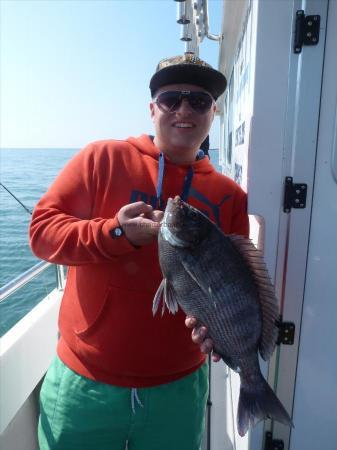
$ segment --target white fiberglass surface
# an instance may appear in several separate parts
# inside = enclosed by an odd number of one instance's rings
[[[309,450],[335,450],[337,439],[337,365],[336,361],[337,335],[336,319],[337,315],[337,243],[336,239],[337,219],[337,186],[331,166],[332,155],[336,155],[336,142],[337,74],[337,30],[335,26],[337,19],[337,2],[331,1],[329,7],[326,47],[322,90],[322,94],[312,217],[301,333],[293,418],[295,427],[291,434],[290,450],[304,449]]]

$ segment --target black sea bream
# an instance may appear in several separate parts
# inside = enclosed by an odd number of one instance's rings
[[[249,240],[243,237],[226,235],[200,211],[177,198],[169,199],[159,235],[159,255],[161,268],[164,278],[154,299],[153,314],[157,312],[161,300],[163,299],[162,313],[166,304],[170,312],[175,313],[179,305],[186,314],[197,318],[199,323],[207,327],[209,337],[214,341],[214,351],[220,355],[226,364],[240,375],[240,393],[237,420],[238,431],[241,436],[245,435],[249,427],[266,418],[272,418],[287,425],[292,426],[290,417],[262,375],[259,366],[258,351],[264,360],[268,360],[274,350],[278,334],[277,321],[279,312],[276,298],[261,254]]]

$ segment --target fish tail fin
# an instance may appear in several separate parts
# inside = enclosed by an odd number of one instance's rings
[[[293,427],[292,420],[282,404],[261,374],[261,382],[256,389],[252,388],[251,386],[247,389],[241,385],[240,392],[237,416],[237,427],[240,436],[244,436],[248,430],[250,426],[254,426],[260,421],[268,418],[273,419],[286,425]]]

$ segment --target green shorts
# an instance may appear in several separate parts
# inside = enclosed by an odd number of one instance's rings
[[[208,367],[207,363],[193,373],[177,381],[155,387],[133,389],[114,386],[93,381],[72,371],[57,357],[49,369],[42,386],[40,398],[40,416],[38,433],[40,450],[147,450],[199,450],[203,436],[208,388]]]

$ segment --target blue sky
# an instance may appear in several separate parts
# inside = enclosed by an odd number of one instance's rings
[[[132,135],[154,132],[149,116],[149,80],[159,60],[165,57],[183,53],[185,47],[180,38],[180,27],[176,22],[176,1],[167,0],[1,0],[1,50],[0,96],[1,100],[0,119],[0,147],[72,147],[79,148],[94,140],[115,138],[122,139]],[[215,34],[220,33],[222,0],[209,0],[210,31]],[[218,42],[204,40],[200,49],[200,56],[217,67]],[[218,123],[216,120],[211,133],[211,147],[218,147]]]

